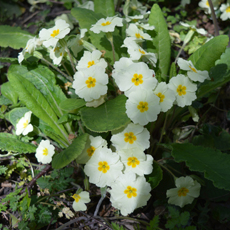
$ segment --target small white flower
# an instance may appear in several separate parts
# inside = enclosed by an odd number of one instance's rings
[[[28,112],[26,112],[23,117],[19,120],[16,126],[16,135],[21,135],[19,134],[27,135],[28,133],[33,131],[33,126],[30,124],[29,124],[31,120],[31,116],[32,112],[30,111]]]
[[[112,75],[114,79],[119,78],[120,73],[121,74],[123,74],[123,72],[125,72],[127,67],[134,63],[131,59],[126,57],[123,57],[118,60],[120,61],[115,61],[114,66],[114,68],[112,72]]]
[[[52,62],[56,65],[60,65],[61,62],[63,58],[66,53],[66,47],[62,47],[58,42],[56,46],[56,47],[50,50],[50,58],[54,61]]]
[[[42,140],[39,145],[37,149],[36,148],[36,153],[35,155],[37,159],[37,161],[42,163],[43,164],[47,164],[51,162],[52,160],[52,156],[54,155],[55,151],[54,152],[55,148],[53,145],[51,145],[49,140]]]
[[[179,74],[175,77],[172,77],[169,82],[168,87],[175,92],[176,96],[176,101],[178,106],[183,107],[187,105],[191,105],[194,100],[196,99],[196,95],[197,85],[191,82],[188,77],[185,76],[181,74]]]
[[[82,57],[79,61],[76,67],[78,71],[79,70],[87,68],[90,68],[92,66],[99,66],[103,68],[104,70],[107,66],[107,65],[106,61],[102,58],[101,57],[102,53],[98,50],[96,50],[92,52],[86,51],[84,51],[84,53]]]
[[[228,3],[226,4],[222,4],[220,8],[220,11],[223,12],[220,17],[222,21],[223,20],[224,21],[230,18],[230,4]]]
[[[146,182],[146,180],[144,176],[140,176],[136,178],[135,174],[131,173],[126,173],[128,174],[123,174],[119,177],[117,179],[111,186],[111,190],[109,190],[111,197],[110,199],[112,203],[112,206],[120,210],[122,215],[126,216],[127,215],[131,213],[137,208],[144,206],[148,203],[147,202],[151,196],[150,192],[151,190],[150,184]]]
[[[130,149],[137,148],[144,151],[144,150],[149,148],[150,144],[150,140],[149,142],[150,136],[149,131],[141,125],[137,124],[130,123],[123,131],[117,134],[114,134],[111,139],[111,141],[114,147],[115,147],[117,151],[125,149]]]
[[[111,186],[119,175],[122,174],[123,165],[120,161],[119,159],[119,155],[117,153],[113,153],[110,149],[106,148],[100,148],[95,151],[93,155],[86,164],[84,168],[84,171],[87,176],[89,176],[89,182],[95,184],[99,187]]]
[[[129,65],[123,73],[119,72],[118,74],[112,75],[115,77],[115,81],[121,91],[124,91],[126,96],[128,96],[133,92],[139,89],[144,90],[152,90],[156,87],[157,83],[157,81],[155,77],[155,72],[149,68],[147,64],[142,62],[138,62],[140,63],[134,63]]]
[[[157,119],[157,115],[159,114],[161,109],[159,104],[160,98],[154,94],[152,90],[148,90],[142,91],[144,90],[138,90],[138,91],[130,93],[128,100],[126,102],[126,112],[128,117],[136,124],[145,125],[150,122],[154,121]]]
[[[149,30],[154,30],[155,28],[156,27],[147,23],[142,23],[136,22],[135,25],[136,23],[137,27],[142,29]]]
[[[90,102],[90,101],[101,98],[99,97],[107,93],[108,76],[105,73],[103,68],[99,66],[93,66],[90,68],[82,69],[82,70],[75,73],[72,87],[74,88],[77,95],[82,98],[86,101]]]
[[[112,17],[102,18],[100,20],[95,23],[97,24],[91,25],[93,26],[89,29],[95,33],[99,34],[101,32],[113,32],[115,30],[115,26],[122,27],[123,25],[122,20],[123,19],[116,16]]]
[[[200,190],[201,186],[198,182],[193,180],[191,177],[187,176],[185,177],[183,177],[177,178],[175,182],[176,188],[170,189],[166,191],[167,198],[169,198],[168,203],[180,206],[181,208],[185,206],[186,204],[190,204],[193,202],[194,198],[197,198],[200,194]]]
[[[55,47],[59,39],[63,39],[70,31],[69,24],[64,20],[60,19],[55,21],[55,25],[53,28],[47,29],[43,29],[39,32],[39,36],[42,41],[43,39],[43,45],[48,48],[49,46]]]
[[[133,22],[137,22],[137,21],[142,19],[145,17],[142,15],[135,15],[133,16],[128,16],[124,19],[128,22],[133,21]]]
[[[90,135],[89,138],[89,143],[87,143],[85,148],[80,156],[77,157],[76,162],[80,164],[84,164],[91,158],[95,151],[96,150],[105,147],[107,147],[107,141],[105,140],[100,136],[94,137]]]
[[[134,24],[132,24],[134,23],[130,24],[128,28],[126,30],[127,35],[131,37],[135,37],[133,38],[142,40],[144,39],[147,40],[152,40],[151,36],[149,34],[145,33]]]
[[[134,149],[123,149],[119,151],[118,152],[118,153],[121,157],[121,161],[125,166],[125,168],[124,173],[128,173],[131,172],[136,174],[139,176],[143,176],[151,173],[153,169],[153,158],[151,155],[147,154],[146,154],[141,150],[137,148],[132,148]]]
[[[91,101],[86,103],[86,107],[94,107],[95,108],[99,106],[105,102],[105,99],[106,95],[101,95],[99,99],[95,99]]]
[[[86,207],[85,203],[89,203],[91,201],[89,197],[89,193],[85,191],[80,192],[78,195],[77,193],[72,196],[72,197],[75,201],[73,203],[73,207],[72,205],[73,209],[77,212],[78,211],[86,211],[87,209],[87,205]]]
[[[136,0],[131,0],[130,3],[130,5],[129,5],[132,10],[135,11],[136,11],[136,10],[140,12],[141,15],[144,15],[145,14],[147,10],[147,6],[145,6],[140,2]]]
[[[206,71],[201,71],[196,69],[193,64],[190,60],[188,61],[185,60],[181,58],[178,59],[178,63],[179,67],[183,70],[187,70],[188,71],[187,74],[190,79],[191,80],[193,81],[204,82],[205,79],[211,80],[210,79],[208,72],[208,71],[204,70]]]
[[[173,106],[173,102],[175,101],[175,92],[168,88],[168,85],[164,82],[160,82],[154,90],[153,92],[158,96],[160,100],[159,103],[162,112],[166,112],[167,111]]]
[[[187,28],[190,28],[190,30],[196,31],[202,35],[206,35],[207,33],[207,31],[206,31],[202,28],[199,29],[194,26],[195,25],[190,25],[186,23],[180,22],[181,25]]]
[[[205,13],[211,14],[211,10],[208,0],[201,0],[198,5],[202,8],[206,9],[205,10]],[[214,10],[216,10],[218,5],[218,2],[216,0],[212,0],[213,6],[214,6]]]

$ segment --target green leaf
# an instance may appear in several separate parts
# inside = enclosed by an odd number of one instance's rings
[[[90,130],[96,132],[106,132],[118,129],[126,125],[130,122],[130,119],[127,117],[126,112],[125,104],[127,99],[124,95],[120,95],[114,99],[107,102],[96,108],[84,108],[80,110],[80,114],[83,122],[86,127]]]
[[[86,142],[88,137],[88,133],[87,135],[86,133],[82,135],[77,137],[72,143],[72,144],[63,151],[55,155],[54,156],[52,162],[52,167],[55,169],[59,169],[64,167],[70,163],[74,160],[81,154],[85,147]]]
[[[19,107],[21,108],[17,108],[13,109],[6,114],[6,118],[11,122],[11,125],[12,123],[15,127],[19,119],[23,117],[25,113],[29,111],[26,107]]]
[[[226,64],[228,67],[229,70],[230,66],[230,47],[227,47],[225,51],[221,56],[220,59],[215,62],[215,65],[222,64]]]
[[[21,141],[17,139],[17,136],[7,133],[0,133],[0,148],[2,151],[6,151],[10,152],[11,151],[17,153],[33,153],[35,152],[37,147],[29,143],[26,143]]]
[[[212,181],[214,185],[218,188],[223,189],[230,190],[230,180],[229,182],[230,172],[229,168],[230,162],[230,155],[220,152],[222,151],[211,149],[213,148],[208,148],[200,146],[195,146],[189,143],[184,144],[172,144],[173,149],[172,154],[176,162],[181,162],[185,161],[186,165],[193,171],[204,172],[204,177]]]
[[[149,230],[158,230],[159,228],[159,216],[157,215],[155,215],[153,219],[150,221],[149,226],[148,225],[146,229]]]
[[[161,75],[159,81],[163,80],[166,81],[168,72],[169,72],[170,63],[171,51],[171,43],[168,29],[166,21],[160,8],[157,4],[154,4],[151,10],[148,23],[155,26],[153,33],[151,33],[153,40],[151,45],[155,46],[154,51],[157,55],[159,68]],[[156,33],[156,36],[153,35]]]
[[[8,77],[9,81],[13,83],[14,90],[18,93],[20,101],[24,104],[25,104],[28,109],[32,111],[34,115],[41,119],[45,122],[67,143],[68,143],[68,137],[66,132],[63,126],[57,123],[58,119],[55,113],[52,109],[47,101],[40,91],[36,89],[34,85],[32,83],[22,76],[13,72],[11,72],[11,68],[10,66],[8,73]]]
[[[159,164],[154,161],[153,164],[153,170],[151,174],[146,176],[147,180],[150,184],[152,189],[153,189],[159,185],[157,184],[159,184],[163,177],[163,173],[161,168]]]
[[[227,72],[227,65],[225,64],[218,64],[218,65],[212,68],[211,67],[210,74],[211,81],[209,81],[207,80],[202,83],[198,89],[197,94],[197,98],[201,98],[210,92],[218,87],[220,87],[226,83],[229,82],[230,78],[230,71]]]
[[[0,98],[0,105],[8,105],[12,104],[12,101],[5,97],[6,96],[1,95]]]
[[[206,43],[194,53],[190,56],[189,60],[191,60],[194,66],[199,70],[205,70],[209,71],[211,68],[211,67],[215,66],[215,62],[219,59],[224,51],[225,51],[228,44],[229,39],[227,35],[220,35],[216,37],[215,37]]]
[[[7,98],[13,102],[13,104],[16,104],[17,103],[18,95],[13,89],[13,88],[10,82],[7,82],[1,85],[1,93]]]
[[[114,0],[94,0],[94,9],[95,13],[100,13],[107,17],[111,17],[115,15],[114,2]]]
[[[86,102],[82,99],[70,98],[66,98],[68,99],[63,100],[59,105],[62,110],[70,112],[80,108],[84,106],[85,106]]]
[[[29,32],[22,30],[18,27],[13,27],[6,25],[0,25],[0,46],[3,47],[8,47],[8,46],[14,49],[26,48],[25,47],[26,45],[28,40],[33,38],[33,37]]]
[[[8,63],[14,64],[18,64],[18,58],[14,58],[4,57],[0,57],[0,62],[5,63],[5,62]]]

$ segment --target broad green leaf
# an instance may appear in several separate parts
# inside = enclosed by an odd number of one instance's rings
[[[7,98],[13,102],[13,104],[16,104],[17,103],[18,95],[14,90],[10,82],[7,82],[1,85],[1,91],[2,95],[3,95]]]
[[[37,66],[37,67],[32,69],[28,69],[26,66],[20,65],[12,65],[10,70],[11,74],[18,75],[22,76],[31,82],[43,95],[46,99],[49,104],[58,117],[60,117],[64,114],[59,106],[60,102],[66,99],[66,96],[58,85],[56,85],[56,81],[54,73],[47,67],[42,65]]]
[[[194,53],[190,56],[189,60],[191,60],[195,67],[199,70],[205,70],[209,71],[211,68],[215,66],[215,62],[219,59],[224,51],[225,51],[228,44],[229,39],[227,35],[220,35],[216,37],[215,37],[206,43]]]
[[[212,181],[216,187],[221,189],[230,190],[230,181],[229,179],[230,175],[230,171],[229,167],[230,163],[230,155],[221,152],[221,151],[210,148],[199,146],[195,146],[189,143],[183,144],[179,144],[172,144],[173,149],[172,154],[176,162],[182,162],[184,161],[191,171],[196,171],[204,173],[204,177]]]
[[[226,64],[228,67],[229,70],[230,66],[230,47],[227,47],[225,51],[221,56],[220,59],[215,62],[215,65],[222,64]]]
[[[11,151],[17,153],[31,153],[35,152],[37,147],[29,143],[24,142],[17,139],[17,136],[7,133],[0,133],[0,149],[3,151]]]
[[[152,33],[153,42],[152,40],[152,45],[155,46],[154,53],[158,54],[157,55],[159,69],[161,73],[160,82],[162,78],[162,80],[166,81],[169,70],[170,65],[171,49],[171,43],[168,29],[167,24],[160,8],[157,4],[154,4],[151,10],[148,23],[151,25],[155,26],[154,33],[156,33],[155,37]]]
[[[92,24],[94,24],[101,18],[103,18],[103,15],[99,14],[97,14],[93,11],[87,9],[81,8],[76,7],[71,10],[71,14],[79,21],[79,24],[81,29],[85,28],[89,30],[90,29]]]
[[[153,189],[159,185],[157,184],[159,184],[163,177],[163,173],[161,168],[159,164],[154,161],[153,164],[153,170],[151,174],[146,176],[147,180],[150,184],[152,189]]]
[[[18,93],[20,101],[24,104],[25,104],[28,109],[32,111],[33,114],[44,121],[67,143],[68,143],[68,136],[63,126],[57,123],[58,119],[55,113],[52,109],[47,101],[40,91],[36,89],[34,85],[32,83],[22,76],[13,72],[11,72],[11,66],[8,72],[8,78],[10,82],[12,82],[15,91]]]
[[[10,111],[6,114],[6,117],[11,123],[12,124],[16,127],[16,125],[19,120],[19,119],[23,117],[25,113],[29,111],[26,107],[21,107],[19,108],[15,108]]]
[[[14,64],[18,64],[18,58],[14,58],[4,57],[0,57],[0,62],[1,62],[5,63],[3,62]]]
[[[67,111],[69,112],[80,108],[84,106],[85,106],[86,102],[82,99],[70,98],[66,98],[68,99],[63,100],[59,105],[62,110]]]
[[[219,64],[210,69],[210,76],[211,80],[206,80],[202,83],[198,89],[197,94],[197,98],[201,98],[207,94],[208,93],[215,89],[217,89],[217,87],[219,87],[230,81],[230,71],[227,71],[227,65],[225,64]]]
[[[8,105],[12,104],[12,101],[5,97],[6,96],[1,95],[0,98],[0,105]]]
[[[95,13],[100,13],[107,17],[110,17],[115,15],[114,2],[114,0],[94,0],[94,9]]]
[[[33,37],[29,32],[22,30],[18,27],[13,27],[6,25],[0,25],[0,46],[3,47],[8,47],[8,46],[14,49],[26,48],[25,47],[26,45],[28,40],[33,38]]]
[[[70,146],[61,152],[55,155],[54,156],[52,162],[52,167],[55,169],[59,169],[64,167],[70,163],[74,160],[81,154],[85,147],[86,142],[88,138],[88,133],[87,135],[86,133],[80,136],[79,136],[75,139],[74,140]]]
[[[80,114],[83,122],[86,127],[90,130],[96,132],[106,132],[118,129],[126,125],[130,122],[130,119],[127,117],[126,112],[125,104],[127,99],[124,95],[120,95],[114,99],[107,102],[96,108],[84,108],[80,110]]]

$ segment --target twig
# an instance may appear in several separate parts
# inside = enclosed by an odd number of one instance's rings
[[[219,28],[215,13],[213,5],[212,0],[208,0],[209,5],[211,10],[211,14],[213,19],[215,30],[215,36],[218,36],[219,34]]]
[[[37,14],[41,11],[37,11],[35,12],[25,19],[21,24],[23,25]]]

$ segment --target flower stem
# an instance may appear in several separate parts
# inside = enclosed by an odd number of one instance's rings
[[[208,0],[209,5],[211,10],[211,13],[214,25],[215,31],[215,36],[218,36],[219,34],[219,28],[215,13],[213,5],[212,0]]]
[[[101,205],[101,204],[106,196],[107,186],[104,187],[100,189],[101,191],[101,197],[97,205],[96,209],[94,213],[94,216],[97,216],[97,214]]]
[[[168,174],[171,174],[173,176],[174,180],[177,178],[169,169],[162,164],[161,164],[154,160],[155,164],[156,162],[157,164],[168,172],[170,173]]]
[[[71,64],[74,74],[76,71],[75,67],[72,56],[68,47],[66,45],[66,48],[68,55],[70,59]]]

